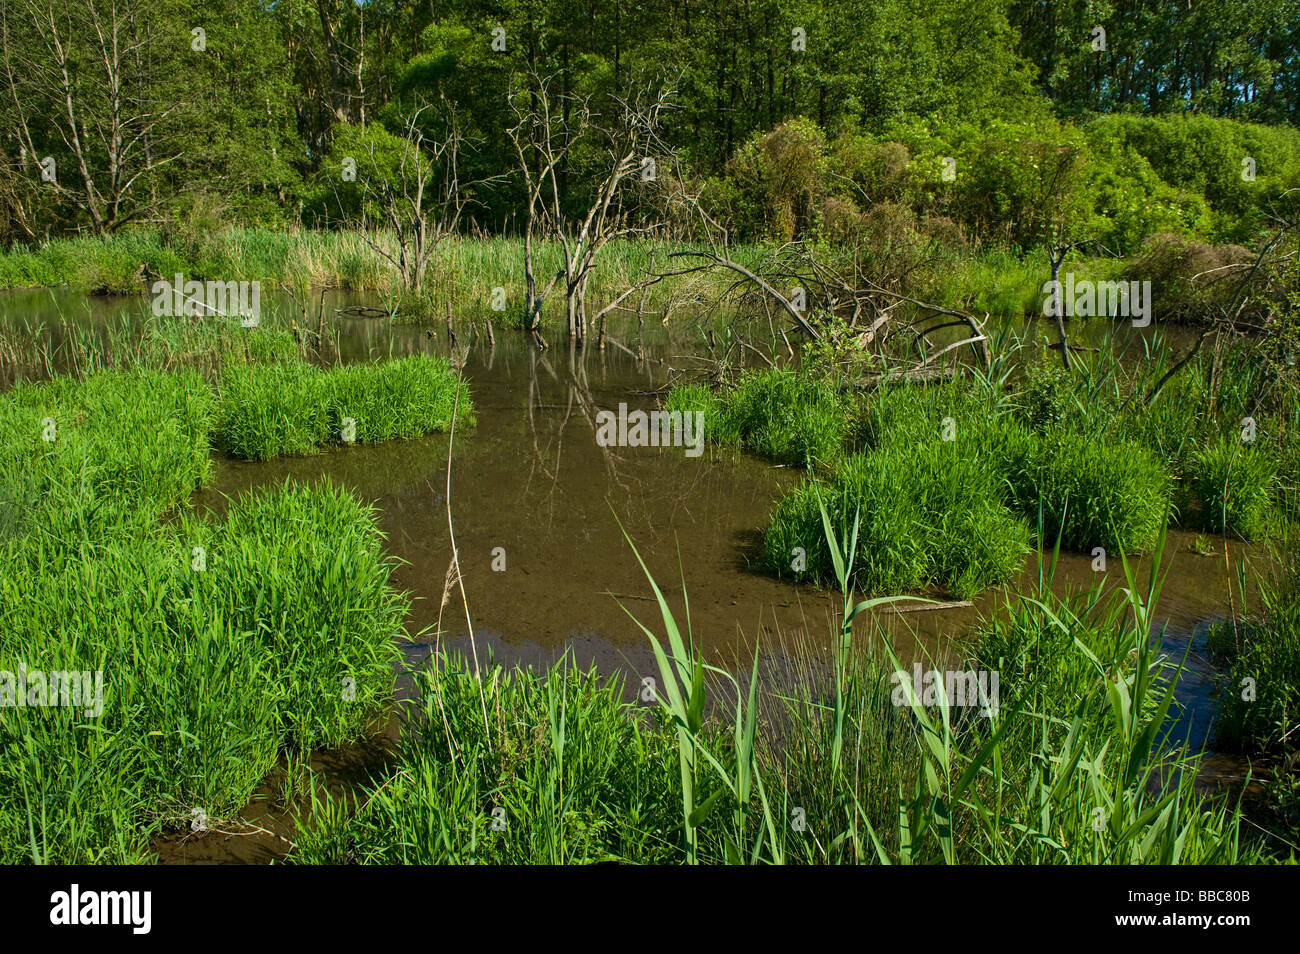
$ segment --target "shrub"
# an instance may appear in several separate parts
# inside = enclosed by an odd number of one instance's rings
[[[1230,304],[1240,283],[1243,270],[1240,266],[1251,263],[1254,257],[1247,249],[1236,245],[1214,246],[1172,234],[1156,234],[1147,241],[1141,255],[1126,265],[1120,275],[1128,281],[1152,281],[1153,309],[1158,320],[1188,320],[1201,319]]]
[[[1039,433],[1063,423],[1074,409],[1074,399],[1071,388],[1071,376],[1056,359],[1045,352],[1037,362],[1029,367],[1018,391],[1020,417],[1030,428]]]
[[[1300,134],[1293,128],[1264,126],[1204,115],[1183,115],[1152,117],[1116,114],[1097,118],[1088,127],[1090,138],[1099,141],[1109,140],[1142,156],[1166,184],[1203,196],[1213,210],[1210,238],[1218,242],[1244,242],[1252,238],[1260,222],[1260,213],[1273,196],[1300,183]],[[1257,180],[1242,180],[1243,158],[1255,159]]]

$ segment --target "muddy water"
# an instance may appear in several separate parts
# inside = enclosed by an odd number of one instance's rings
[[[218,462],[215,483],[196,498],[199,504],[220,508],[223,497],[290,477],[309,481],[329,474],[377,505],[389,552],[403,561],[394,578],[416,598],[408,626],[415,652],[435,645],[436,636],[467,650],[465,609],[458,589],[445,600],[454,532],[477,649],[511,661],[546,662],[568,648],[579,660],[649,672],[646,640],[627,611],[662,631],[652,592],[632,550],[634,544],[684,624],[686,613],[679,591],[684,577],[694,638],[720,664],[746,657],[756,636],[766,645],[827,647],[840,607],[839,597],[814,587],[775,579],[757,567],[759,534],[776,498],[802,474],[733,452],[708,448],[696,459],[675,448],[598,448],[590,408],[654,407],[644,372],[623,356],[591,353],[574,358],[563,353],[489,365],[481,355],[466,363],[479,423],[455,436],[448,507],[447,434],[395,444],[333,449],[311,457],[282,459],[268,463]],[[1193,636],[1192,673],[1204,668],[1201,628],[1226,614],[1236,564],[1254,551],[1234,543],[1210,557],[1195,553],[1192,534],[1171,530],[1166,561],[1169,572],[1159,605],[1171,651]],[[922,643],[930,654],[942,651],[945,637],[959,637],[1007,595],[997,588],[962,606],[931,610],[915,605],[881,615],[897,651],[909,659]],[[1053,584],[1057,593],[1097,582],[1089,554],[1061,553]],[[1038,582],[1039,559],[1031,555],[1013,589],[1029,590]],[[1122,571],[1112,558],[1110,583],[1122,582]],[[1139,562],[1143,581],[1150,562]]]
[[[621,347],[573,349],[562,335],[542,354],[521,334],[497,328],[495,346],[463,326],[453,352],[444,327],[416,328],[335,316],[332,320],[342,362],[421,352],[453,356],[469,382],[479,422],[455,434],[448,489],[448,434],[380,445],[327,449],[316,455],[258,463],[218,460],[214,484],[194,497],[197,506],[220,511],[229,496],[291,477],[311,481],[329,475],[376,505],[389,552],[401,561],[394,580],[413,595],[405,655],[416,664],[440,645],[512,663],[546,664],[568,650],[581,664],[624,674],[631,692],[654,669],[645,637],[628,613],[662,634],[656,603],[632,548],[634,543],[685,629],[684,579],[693,640],[713,663],[745,665],[757,641],[765,654],[826,653],[840,607],[839,598],[815,588],[774,579],[757,569],[758,535],[776,498],[802,475],[745,455],[712,448],[693,458],[681,448],[604,448],[596,443],[595,416],[599,410],[652,409],[674,369],[690,366],[699,353],[699,334],[688,325],[615,328]],[[1178,729],[1194,747],[1205,744],[1213,710],[1213,668],[1205,654],[1205,627],[1232,612],[1230,587],[1241,561],[1263,559],[1258,550],[1216,540],[1211,557],[1194,553],[1192,535],[1171,530],[1166,553],[1168,571],[1159,606],[1163,648],[1188,663],[1179,694],[1186,707]],[[989,591],[969,604],[936,608],[902,605],[877,617],[901,658],[960,657],[963,636],[1009,593],[1036,585],[1040,561],[1032,555],[1013,586]],[[163,838],[156,846],[166,861],[264,861],[282,854],[292,836],[291,814],[270,780],[247,810],[241,835]],[[65,300],[67,292],[0,296],[0,321],[43,316],[56,336],[55,322],[101,323],[139,302]],[[334,785],[382,765],[392,726],[366,746],[316,757]],[[1052,587],[1059,592],[1096,583],[1090,555],[1062,554]],[[465,591],[448,587],[453,535],[459,553]],[[1085,345],[1108,329],[1096,324],[1071,331]],[[1233,760],[1216,760],[1217,771],[1230,776],[1240,769]],[[1108,584],[1118,585],[1123,573],[1112,559]],[[331,295],[326,311],[356,300]],[[1040,326],[1018,322],[1021,331],[1042,338]],[[858,640],[868,645],[870,621],[863,618]],[[1143,341],[1134,332],[1127,346],[1140,355]]]
[[[684,626],[687,613],[679,591],[685,579],[692,636],[707,656],[721,665],[747,659],[757,639],[770,650],[827,649],[841,603],[832,593],[770,577],[757,568],[759,535],[775,499],[802,474],[735,452],[710,448],[693,458],[681,448],[601,448],[596,441],[595,415],[599,410],[652,409],[673,365],[681,366],[692,344],[658,333],[633,343],[645,361],[617,347],[574,349],[561,336],[541,355],[521,335],[500,333],[495,347],[457,348],[477,409],[478,425],[454,436],[448,493],[448,434],[390,444],[330,449],[317,455],[262,463],[220,461],[213,486],[196,497],[200,505],[220,508],[224,497],[291,476],[305,481],[329,474],[376,504],[390,553],[402,561],[395,579],[416,598],[408,627],[412,660],[441,644],[513,662],[544,664],[567,650],[581,663],[625,671],[633,685],[653,670],[646,640],[628,612],[662,633],[657,606],[631,546],[635,545]],[[1204,628],[1229,613],[1230,587],[1238,561],[1258,555],[1248,547],[1214,541],[1218,554],[1203,557],[1193,550],[1193,535],[1171,530],[1160,609],[1167,650],[1178,655],[1190,644],[1186,681],[1188,740],[1202,742],[1212,707],[1207,696],[1213,669],[1205,658]],[[878,616],[901,658],[959,653],[959,639],[1008,593],[997,588],[966,605],[937,609],[901,605]],[[381,322],[341,321],[343,360],[378,353],[449,353],[444,331],[396,328]],[[1097,583],[1090,555],[1063,553],[1052,585],[1059,592]],[[464,596],[447,586],[453,532],[463,571]],[[1037,582],[1040,560],[1031,556],[1011,590],[1028,590]],[[1122,571],[1112,559],[1110,584],[1122,580]]]

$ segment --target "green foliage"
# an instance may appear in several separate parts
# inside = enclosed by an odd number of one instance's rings
[[[1244,9],[1230,2],[1201,2],[1192,7],[1156,4],[1136,6],[1079,4],[1053,9],[1048,17],[1034,0],[1013,0],[1006,14],[1018,36],[1017,51],[1038,70],[1038,86],[1063,114],[1134,113],[1233,117],[1279,123],[1296,120],[1292,52],[1296,47],[1298,9],[1294,0],[1257,4]]]
[[[1260,611],[1246,619],[1225,621],[1211,637],[1210,649],[1227,666],[1218,697],[1218,740],[1239,750],[1288,754],[1296,751],[1294,728],[1300,705],[1300,562],[1291,536],[1287,535],[1275,549],[1276,564],[1271,576],[1260,579]]]
[[[770,460],[795,466],[810,467],[832,463],[842,455],[849,428],[849,403],[838,391],[833,382],[811,373],[805,375],[771,369],[746,373],[735,387],[717,394],[697,385],[672,390],[664,405],[670,411],[704,410],[704,438],[714,444],[737,446]]]
[[[472,426],[475,420],[466,384],[458,382],[444,359],[418,355],[382,363],[348,365],[324,371],[303,362],[231,365],[222,373],[220,404],[214,429],[214,445],[226,455],[259,461],[286,454],[307,454],[324,445],[344,442],[345,421],[351,419],[355,442],[370,443],[399,438],[408,438],[449,428],[456,405],[457,420]]]
[[[987,245],[1034,249],[1055,242],[1088,241],[1090,250],[1122,255],[1135,255],[1152,235],[1185,234],[1213,242],[1247,242],[1257,238],[1262,212],[1286,189],[1300,185],[1300,137],[1293,130],[1256,126],[1227,119],[1115,115],[1096,118],[1081,127],[1029,113],[1010,117],[947,117],[940,122],[894,121],[873,137],[852,126],[830,139],[806,119],[793,120],[766,133],[758,133],[736,150],[724,179],[713,179],[708,193],[737,235],[785,240],[815,232],[844,244],[846,224],[860,220],[866,210],[889,205],[910,209],[923,219],[951,218]],[[1243,158],[1255,159],[1256,179],[1242,180]]]
[[[1122,154],[1137,153],[1163,181],[1194,195],[1203,196],[1210,213],[1205,235],[1215,242],[1243,242],[1254,238],[1262,210],[1283,191],[1300,185],[1300,130],[1284,127],[1268,127],[1205,115],[1142,118],[1128,114],[1100,117],[1090,124],[1089,133],[1099,141],[1110,141]],[[1253,159],[1253,181],[1242,178],[1246,159]],[[1184,227],[1194,224],[1183,218]]]
[[[596,19],[559,0],[481,6],[456,0],[392,12],[345,4],[316,9],[239,0],[216,2],[132,0],[102,16],[84,0],[74,0],[61,22],[19,16],[7,27],[14,95],[0,104],[5,164],[15,172],[0,190],[0,245],[43,241],[80,230],[113,236],[144,220],[193,237],[234,223],[275,227],[353,218],[399,174],[395,136],[421,107],[453,108],[467,145],[457,172],[461,184],[502,176],[470,212],[476,226],[500,235],[518,228],[522,187],[508,130],[518,121],[509,99],[536,95],[537,77],[550,77],[567,120],[579,98],[607,128],[622,99],[671,64],[676,97],[664,125],[665,140],[738,235],[790,237],[817,227],[829,198],[864,212],[885,202],[912,206],[922,220],[950,214],[987,225],[987,239],[1036,245],[1046,215],[1126,253],[1152,232],[1187,229],[1218,241],[1244,241],[1256,227],[1262,202],[1295,182],[1296,68],[1297,0],[1276,0],[1242,12],[1225,3],[1121,11],[1080,6],[1045,16],[1035,4],[973,0],[958,9],[906,0],[845,0],[833,9],[817,4],[724,0],[689,22],[638,6]],[[561,203],[569,214],[595,195],[605,164],[599,135],[577,142],[565,167]],[[147,20],[152,28],[134,35],[138,55],[105,67],[94,38]],[[1042,173],[1067,153],[1079,182],[1059,192]],[[37,68],[53,49],[66,56],[67,91]],[[131,273],[114,266],[89,277],[104,290],[119,290]],[[44,284],[63,281],[63,272],[23,263],[18,270]],[[416,125],[435,138],[448,120],[427,109]],[[140,136],[95,136],[73,135],[116,123]],[[204,51],[191,49],[191,23],[207,15]],[[1088,41],[1095,26],[1111,30],[1111,47],[1101,54]],[[957,181],[941,182],[936,159],[957,158]],[[1245,155],[1258,161],[1259,179],[1250,185],[1238,178]],[[56,159],[59,189],[43,181],[39,161]],[[339,175],[348,156],[358,163],[355,181]],[[436,160],[431,148],[411,163]]]
[[[422,177],[432,177],[432,162],[400,135],[396,135],[377,122],[362,127],[343,123],[335,127],[333,141],[305,203],[304,214],[307,223],[319,227],[362,220],[384,222],[387,207],[381,203],[386,196],[405,196],[408,186]],[[428,202],[435,201],[435,196],[427,195]]]
[[[211,466],[206,449],[215,403],[209,389],[195,372],[169,373],[148,370],[114,371],[95,373],[82,382],[66,376],[39,384],[19,384],[0,397],[0,424],[8,436],[0,453],[0,479],[13,499],[27,500],[34,527],[51,520],[58,527],[69,515],[61,512],[63,493],[73,489],[96,503],[85,515],[98,523],[110,522],[132,512],[156,518],[162,511],[183,502],[190,492],[207,482]]]
[[[655,653],[658,675],[652,714],[617,698],[622,686],[574,672],[566,659],[545,672],[493,669],[480,682],[458,658],[439,657],[417,680],[421,692],[403,732],[398,764],[368,786],[354,814],[340,799],[317,801],[290,860],[302,863],[626,862],[633,863],[801,863],[1186,864],[1260,861],[1260,851],[1239,841],[1240,810],[1223,794],[1209,797],[1196,791],[1196,760],[1160,729],[1172,710],[1179,668],[1152,654],[1150,628],[1159,584],[1141,589],[1131,577],[1125,593],[1057,599],[1047,586],[985,620],[978,665],[1003,669],[1007,695],[991,701],[987,717],[912,692],[912,681],[881,630],[872,631],[885,655],[850,654],[854,618],[892,599],[854,602],[854,531],[837,539],[823,513],[824,540],[846,603],[832,674],[803,670],[775,679],[760,675],[759,653],[747,680],[706,664],[647,572],[663,620],[659,635],[638,620]]]
[[[1170,491],[1170,475],[1151,453],[1139,445],[1096,438],[1057,429],[1046,434],[1019,470],[1009,474],[1018,511],[1034,526],[1041,526],[1042,543],[1051,544],[1059,537],[1063,546],[1087,552],[1099,545],[1111,553],[1137,554],[1154,546],[1163,529]]]
[[[860,512],[856,585],[871,593],[918,589],[932,583],[941,583],[963,600],[995,584],[1007,581],[1018,571],[1028,544],[1028,529],[1005,507],[1000,490],[979,459],[961,452],[955,442],[942,442],[937,437],[930,442],[848,458],[838,466],[827,481],[810,480],[780,500],[763,537],[764,564],[772,572],[826,582],[832,578],[832,567],[821,526],[821,506],[825,506],[835,527],[847,527]],[[793,570],[797,547],[806,554],[807,572]]]
[[[1193,454],[1190,473],[1191,481],[1199,506],[1199,525],[1207,530],[1224,531],[1225,527],[1246,539],[1258,539],[1267,534],[1273,510],[1273,492],[1278,473],[1278,463],[1273,449],[1266,441],[1242,442],[1237,435],[1223,436]]]
[[[1088,165],[1084,172],[1084,188],[1091,201],[1088,225],[1092,237],[1113,254],[1128,255],[1136,253],[1148,237],[1159,233],[1178,232],[1196,235],[1212,235],[1213,223],[1208,200],[1195,184],[1181,177],[1161,177],[1146,156],[1114,135],[1108,120],[1117,117],[1104,117],[1084,127],[1089,153]]]

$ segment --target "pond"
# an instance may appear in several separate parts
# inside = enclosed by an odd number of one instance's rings
[[[317,454],[258,463],[218,459],[213,482],[193,498],[197,507],[222,510],[228,497],[290,477],[309,481],[328,475],[376,505],[389,552],[400,561],[394,582],[414,596],[406,655],[415,664],[441,645],[509,663],[544,665],[567,651],[582,665],[623,674],[630,694],[654,668],[647,641],[628,613],[660,632],[658,610],[632,544],[684,622],[683,581],[694,640],[713,664],[746,670],[757,642],[765,656],[826,656],[842,604],[838,594],[769,576],[758,567],[757,543],[774,501],[802,472],[713,446],[694,457],[682,447],[607,447],[595,440],[598,412],[657,407],[657,390],[700,356],[703,340],[696,324],[682,318],[667,329],[652,321],[641,332],[629,321],[610,328],[617,343],[576,350],[559,329],[542,353],[520,332],[497,327],[493,343],[461,324],[453,363],[462,364],[477,410],[477,427],[455,432],[448,469],[449,436],[327,449]],[[1176,658],[1189,653],[1179,695],[1186,706],[1177,729],[1195,748],[1205,744],[1213,712],[1213,668],[1206,657],[1205,629],[1227,615],[1240,561],[1264,559],[1261,547],[1216,541],[1217,554],[1199,555],[1192,534],[1171,529],[1166,549],[1166,579],[1159,607],[1163,647]],[[1036,585],[1040,562],[1031,553],[1017,581],[961,604],[933,608],[909,603],[876,615],[902,661],[961,654],[961,640],[981,617],[1013,593]],[[42,326],[55,344],[73,328],[101,329],[145,307],[139,299],[93,299],[58,289],[0,294],[0,329]],[[376,303],[359,296],[330,293],[322,301],[341,361],[450,350],[445,325],[419,327],[335,314],[337,307]],[[258,860],[282,851],[279,834],[250,838],[161,839],[164,860]],[[383,756],[375,744],[320,755],[318,762],[336,782]],[[1062,553],[1052,587],[1060,593],[1096,583],[1090,554]],[[1137,357],[1154,330],[1117,327],[1122,346]],[[1101,341],[1106,324],[1076,325],[1071,333],[1084,347]],[[1030,337],[1051,337],[1047,326],[1023,318],[1001,323]],[[453,533],[463,572],[464,600],[449,574]],[[1206,772],[1239,775],[1234,759],[1208,760]],[[289,299],[265,295],[270,313],[292,313]],[[869,644],[870,621],[863,616],[858,639]],[[1108,586],[1123,578],[1114,558]]]

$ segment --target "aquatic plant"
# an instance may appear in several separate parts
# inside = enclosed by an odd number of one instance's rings
[[[1208,530],[1232,532],[1246,539],[1257,539],[1267,534],[1274,506],[1274,491],[1278,473],[1278,463],[1274,449],[1266,441],[1242,442],[1237,435],[1223,436],[1192,454],[1191,483],[1199,508],[1199,525]]]
[[[47,671],[99,673],[100,698],[89,704],[28,707],[9,699],[0,713],[0,857],[6,863],[134,862],[146,859],[150,837],[166,826],[218,821],[238,810],[281,757],[354,738],[392,694],[394,658],[406,602],[389,584],[391,563],[382,553],[372,510],[326,481],[313,488],[292,484],[234,501],[223,520],[189,517],[160,529],[101,535],[85,522],[67,518],[56,537],[37,529],[0,547],[0,604],[4,606],[0,670],[9,675]],[[64,488],[58,503],[70,515],[99,504],[74,488]],[[44,701],[44,692],[27,687],[27,702]]]
[[[420,355],[379,363],[348,365],[326,370],[301,362],[227,366],[220,381],[220,403],[214,428],[214,447],[231,456],[259,461],[286,454],[305,454],[328,444],[377,442],[397,438],[407,438],[445,429],[450,425],[457,388],[461,389],[460,422],[473,424],[474,416],[466,384],[457,380],[444,359]]]
[[[855,585],[871,593],[914,589],[940,582],[962,599],[1015,575],[1028,548],[1028,530],[1004,504],[998,482],[978,459],[965,455],[958,445],[938,440],[894,447],[845,459],[826,480],[811,479],[779,501],[763,537],[764,564],[775,573],[824,582],[833,581],[831,561],[819,515],[823,506],[830,512],[833,527],[846,527],[856,513],[861,524],[857,540]]]
[[[1018,513],[1038,530],[1042,545],[1051,545],[1059,538],[1064,547],[1088,552],[1099,546],[1110,552],[1141,553],[1154,546],[1164,526],[1170,493],[1170,475],[1148,450],[1136,444],[1115,442],[1057,429],[1040,438],[1019,465],[1009,471],[1008,478]]]
[[[207,481],[211,468],[207,445],[215,401],[204,381],[194,372],[170,373],[141,369],[97,372],[81,380],[65,376],[37,384],[20,383],[0,396],[0,424],[7,436],[0,454],[0,482],[38,511],[32,522],[59,521],[65,490],[92,495],[101,503],[93,518],[102,523],[108,515],[139,510],[145,520],[153,519]]]
[[[673,389],[664,404],[669,411],[704,411],[704,434],[708,442],[724,446],[737,446],[775,462],[803,467],[832,464],[843,455],[851,418],[849,401],[839,394],[834,382],[816,374],[803,375],[775,368],[745,373],[735,387],[715,393],[697,384]]]

